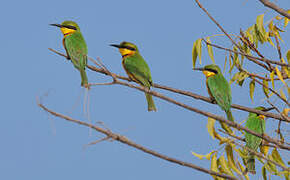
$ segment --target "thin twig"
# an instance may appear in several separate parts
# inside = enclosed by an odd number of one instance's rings
[[[267,0],[259,0],[263,5],[270,8],[274,10],[283,16],[288,18],[289,20],[290,18],[290,14],[288,13],[287,12],[287,11],[279,7],[275,4]]]
[[[275,61],[264,58],[251,56],[251,55],[241,52],[235,51],[231,49],[222,47],[215,44],[210,43],[203,39],[203,40],[206,44],[216,48],[225,50],[231,52],[239,54],[244,56],[247,57],[259,60],[263,62],[267,62],[273,64],[275,64],[281,66],[285,66],[290,67],[290,64],[282,63],[278,61]]]
[[[107,137],[128,145],[135,148],[159,158],[167,161],[197,170],[208,174],[228,179],[236,180],[236,178],[225,174],[221,174],[201,167],[194,164],[182,161],[159,153],[153,150],[149,149],[130,140],[124,136],[111,132],[113,131],[106,130],[95,125],[91,124],[71,118],[71,117],[63,115],[59,113],[57,113],[47,108],[42,104],[38,104],[39,108],[40,107],[47,112],[55,116],[66,120],[75,123],[85,126],[89,127],[107,136]]]

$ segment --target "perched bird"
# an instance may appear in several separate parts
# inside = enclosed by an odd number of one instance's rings
[[[246,127],[251,130],[262,135],[265,131],[265,116],[254,113],[249,113],[248,119],[247,119],[245,127]],[[247,132],[245,132],[246,147],[251,150],[256,151],[260,145],[262,141],[262,139],[261,138],[251,134]],[[255,156],[253,152],[249,152],[248,150],[248,157],[246,161],[247,171],[253,174],[255,174],[256,173],[255,168]],[[268,111],[274,108],[269,108],[267,109],[261,106],[258,107],[255,108],[255,109],[263,111]]]
[[[140,84],[140,85],[149,89],[152,85],[152,80],[150,71],[149,67],[143,58],[140,54],[138,49],[137,46],[132,43],[127,42],[123,42],[120,44],[111,44],[111,46],[118,48],[122,56],[122,65],[130,79],[135,81]],[[156,111],[156,108],[151,94],[145,93],[145,94],[147,101],[148,107],[148,111]]]
[[[217,103],[220,107],[221,109],[225,111],[228,120],[233,121],[234,121],[231,110],[231,103],[232,99],[231,94],[231,89],[229,84],[222,74],[221,70],[220,69],[217,65],[211,64],[201,68],[194,68],[194,70],[200,70],[203,72],[206,77],[206,81],[207,89],[211,99]]]
[[[87,63],[87,54],[88,52],[86,43],[80,31],[78,24],[72,21],[65,21],[61,24],[49,24],[53,26],[59,27],[61,31],[64,36],[63,41],[63,45],[66,51],[68,59],[73,63],[74,67],[80,71],[81,77],[81,86],[88,88],[88,81],[87,76],[85,70]]]

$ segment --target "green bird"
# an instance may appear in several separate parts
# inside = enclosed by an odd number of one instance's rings
[[[135,81],[140,84],[140,85],[149,89],[152,85],[152,80],[150,70],[148,65],[139,52],[137,46],[132,43],[128,42],[123,42],[119,44],[111,44],[111,46],[118,48],[122,56],[122,65],[130,79]],[[156,108],[151,94],[145,93],[145,94],[147,101],[148,107],[148,111],[156,111]]]
[[[65,21],[61,24],[49,24],[53,26],[59,27],[61,31],[64,36],[63,41],[63,45],[66,51],[68,59],[71,60],[71,61],[76,69],[79,70],[81,77],[81,86],[82,86],[88,89],[89,88],[88,83],[88,81],[85,69],[87,64],[87,54],[88,52],[86,43],[83,37],[79,27],[78,24],[72,21]]]
[[[206,83],[207,89],[211,99],[217,103],[221,109],[225,111],[228,120],[233,121],[234,121],[231,110],[231,104],[232,98],[231,93],[231,89],[229,84],[222,74],[221,70],[217,65],[211,64],[201,68],[196,68],[193,70],[201,70],[204,74],[206,77]]]
[[[245,127],[246,127],[251,130],[262,135],[265,131],[265,116],[254,113],[249,113],[248,119],[247,119]],[[262,139],[261,138],[251,134],[247,132],[245,132],[246,147],[254,151],[257,151],[258,147],[259,147],[262,141]],[[246,160],[247,171],[253,174],[255,174],[256,173],[255,168],[255,156],[253,152],[249,152],[248,150],[248,157]],[[270,110],[274,108],[269,108],[267,109],[261,106],[257,107],[255,109],[263,111],[268,111]]]

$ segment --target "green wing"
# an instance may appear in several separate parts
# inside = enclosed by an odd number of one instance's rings
[[[124,68],[130,73],[143,85],[149,88],[151,87],[152,81],[150,70],[146,62],[145,61],[142,57],[142,56],[136,53],[136,54],[130,57],[125,58],[124,61]]]
[[[250,117],[247,119],[246,126],[247,128],[260,134],[262,134],[265,130],[265,120],[261,119],[258,117]],[[260,145],[262,141],[262,139],[256,136],[246,132],[245,134],[246,146],[251,149],[253,150],[257,150],[257,149]]]
[[[81,78],[82,80],[81,85],[86,87],[88,83],[87,75],[86,74],[85,70],[87,63],[87,46],[83,37],[81,33],[79,32],[75,32],[64,39],[64,43],[67,53],[75,68],[79,70],[80,72]]]
[[[83,37],[81,33],[80,32],[76,32],[66,37],[64,41],[65,47],[70,58],[71,58],[72,62],[77,69],[85,69],[87,62],[87,46]]]
[[[208,87],[212,95],[215,99],[218,105],[226,112],[230,110],[232,97],[231,96],[231,90],[229,85],[226,79],[221,75],[214,75],[216,76],[209,77],[207,81],[208,85]]]

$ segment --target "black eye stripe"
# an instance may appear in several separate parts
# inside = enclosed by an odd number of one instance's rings
[[[204,70],[212,72],[216,74],[219,73],[215,70],[211,69],[206,69]]]
[[[74,26],[68,25],[65,25],[61,26],[69,29],[77,30],[78,29]]]

